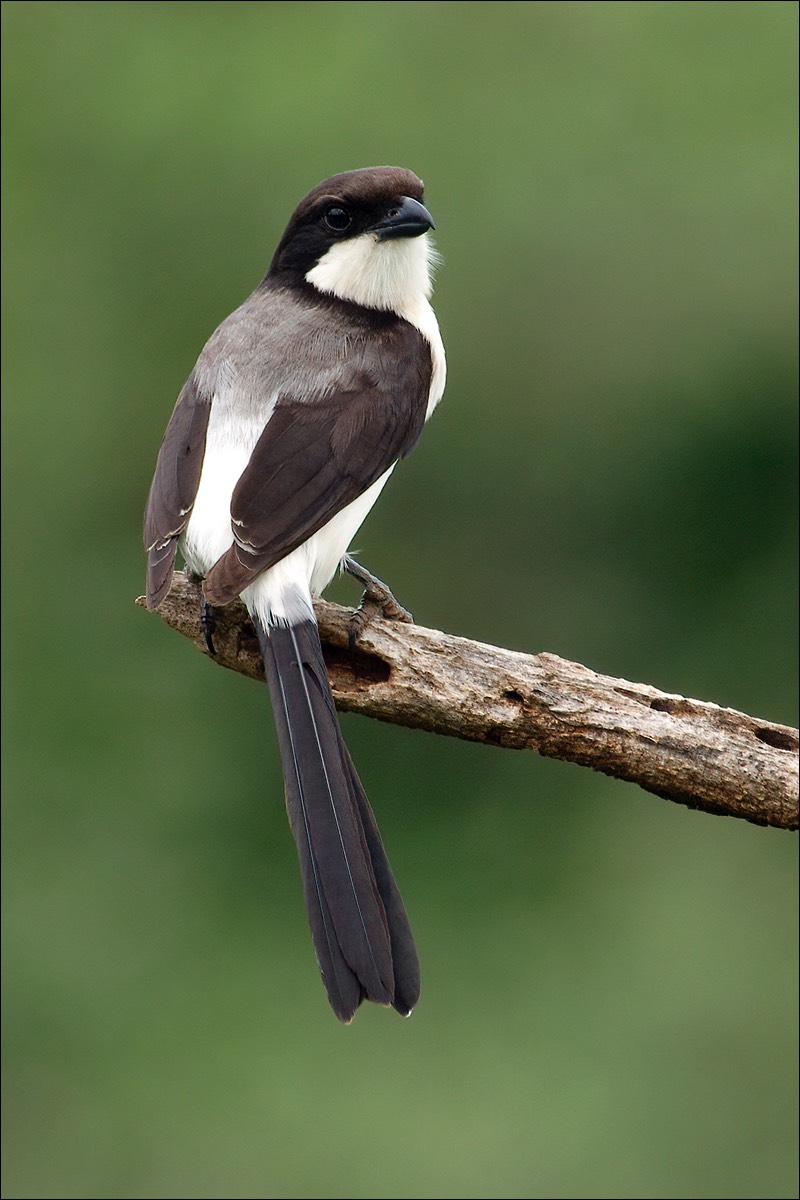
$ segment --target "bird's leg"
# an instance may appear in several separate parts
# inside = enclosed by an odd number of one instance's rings
[[[390,620],[413,623],[413,618],[410,612],[401,606],[387,586],[349,555],[345,555],[342,561],[342,569],[359,581],[364,587],[364,592],[359,606],[350,619],[349,632],[350,649],[353,650],[364,628],[377,616]]]
[[[207,648],[209,653],[212,657],[216,657],[216,651],[213,642],[213,635],[216,629],[216,610],[203,595],[200,602],[200,622],[204,635]]]
[[[216,659],[217,653],[213,645],[213,636],[217,627],[217,609],[206,600],[204,594],[200,591],[200,628],[204,634],[206,647],[212,659]],[[194,583],[203,584],[203,576],[195,574],[186,567],[186,575]]]
[[[204,635],[206,646],[210,655],[216,658],[216,652],[213,642],[213,635],[216,629],[216,610],[207,600],[205,596],[201,591],[199,610],[199,621]],[[186,568],[186,573],[189,579],[198,584],[202,585],[202,577]]]

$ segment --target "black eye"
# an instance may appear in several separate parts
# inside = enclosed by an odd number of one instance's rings
[[[325,210],[324,217],[325,224],[333,231],[339,233],[343,232],[350,226],[352,219],[350,213],[345,209],[339,206],[330,206]]]

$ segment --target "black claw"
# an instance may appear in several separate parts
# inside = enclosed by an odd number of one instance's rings
[[[216,657],[216,651],[213,642],[213,635],[216,629],[216,623],[215,608],[202,596],[200,603],[200,623],[204,634],[206,645],[211,656]]]

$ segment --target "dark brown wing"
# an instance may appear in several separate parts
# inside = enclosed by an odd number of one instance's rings
[[[199,485],[210,410],[210,400],[200,393],[194,380],[191,376],[178,398],[161,446],[146,508],[144,527],[144,542],[148,555],[146,600],[148,608],[156,609],[168,593],[177,547],[177,541],[187,524]]]
[[[209,571],[204,587],[209,602],[220,605],[229,603],[263,571],[275,564],[324,526],[335,514],[358,497],[387,470],[414,447],[424,425],[432,368],[429,344],[414,327],[400,321],[391,339],[384,341],[376,368],[351,372],[346,386],[316,400],[280,399],[233,493],[231,508],[235,544]]]

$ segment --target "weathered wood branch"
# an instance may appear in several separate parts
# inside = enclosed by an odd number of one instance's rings
[[[650,686],[605,676],[549,653],[527,655],[408,624],[376,620],[362,634],[354,653],[348,648],[350,609],[321,601],[315,606],[337,707],[403,725],[508,748],[531,749],[549,757],[575,762],[635,784],[654,794],[709,813],[739,817],[758,824],[790,829],[798,828],[798,731],[705,702],[663,693]],[[218,612],[214,641],[217,663],[253,678],[264,680],[256,637],[243,606],[236,603]],[[199,586],[180,572],[175,574],[171,592],[158,612],[164,621],[208,653],[199,621]]]

